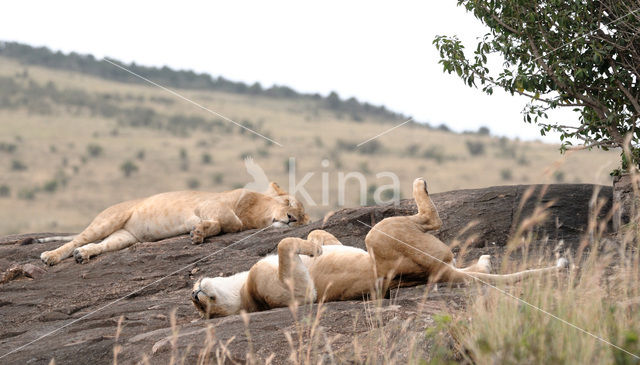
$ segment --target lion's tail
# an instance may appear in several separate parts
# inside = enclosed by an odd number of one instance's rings
[[[36,242],[39,243],[56,242],[61,241],[65,241],[67,242],[73,240],[78,235],[70,235],[66,236],[56,236],[46,237],[35,239]]]
[[[530,277],[540,276],[551,273],[557,272],[568,267],[568,261],[564,258],[560,258],[555,265],[550,267],[526,270],[509,274],[492,274],[477,272],[471,272],[456,268],[452,266],[447,266],[440,275],[438,282],[450,282],[455,283],[464,282],[479,281],[490,284],[512,284]]]

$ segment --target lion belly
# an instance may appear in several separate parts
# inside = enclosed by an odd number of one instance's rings
[[[135,208],[131,216],[123,228],[132,234],[141,241],[153,241],[187,233],[201,220],[195,215],[195,211],[198,205],[214,194],[191,191],[184,191],[182,192],[174,192],[155,195],[144,200]]]

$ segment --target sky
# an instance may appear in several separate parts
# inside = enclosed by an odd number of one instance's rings
[[[446,124],[455,131],[476,130],[481,126],[488,126],[493,134],[530,140],[539,139],[548,142],[559,142],[557,136],[540,137],[538,127],[523,122],[521,112],[528,98],[497,92],[491,96],[465,86],[457,76],[443,73],[438,53],[432,42],[436,35],[456,35],[472,50],[477,38],[488,32],[485,27],[454,0],[380,2],[376,1],[324,1],[320,2],[286,1],[163,2],[127,1],[92,2],[84,1],[20,1],[4,2],[0,33],[0,40],[20,42],[66,52],[70,51],[145,65],[189,69],[248,83],[259,82],[266,87],[276,84],[289,86],[301,92],[328,94],[334,90],[344,99],[351,97],[377,104],[434,125]],[[565,125],[577,119],[572,113],[561,112],[551,116]]]

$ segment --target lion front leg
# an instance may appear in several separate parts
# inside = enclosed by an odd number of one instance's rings
[[[315,301],[316,297],[316,291],[315,286],[310,276],[308,269],[298,255],[319,256],[322,254],[322,244],[298,238],[290,237],[280,241],[278,245],[278,276],[281,282],[292,291],[293,299],[304,302]]]
[[[190,233],[190,236],[193,244],[199,244],[203,243],[204,239],[210,236],[215,236],[221,232],[221,227],[220,223],[216,220],[202,220],[194,226]]]
[[[104,252],[115,251],[123,249],[130,246],[138,241],[136,237],[124,229],[120,229],[107,237],[100,243],[90,243],[77,248],[73,251],[73,255],[77,263],[83,263],[89,260],[91,257],[96,256]]]

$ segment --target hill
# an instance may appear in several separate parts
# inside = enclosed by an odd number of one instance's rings
[[[335,93],[326,97],[300,94],[287,87],[260,88],[189,72],[129,65],[134,70],[198,103],[278,142],[281,147],[172,95],[161,89],[144,83],[112,65],[89,56],[72,55],[6,42],[0,46],[0,234],[42,231],[79,231],[101,210],[114,203],[170,190],[197,189],[220,191],[240,187],[253,180],[244,168],[244,157],[251,156],[271,180],[277,181],[286,189],[289,183],[290,158],[295,158],[295,184],[312,174],[305,186],[316,206],[303,200],[315,220],[340,206],[339,178],[341,173],[361,172],[365,179],[363,184],[352,178],[346,186],[344,207],[371,204],[373,191],[392,181],[377,173],[390,172],[399,177],[402,197],[410,196],[410,183],[416,176],[427,176],[433,192],[507,184],[557,182],[610,184],[608,173],[617,163],[619,157],[614,152],[584,151],[561,157],[557,145],[509,140],[482,133],[458,134],[412,122],[359,147],[357,145],[405,121],[407,117],[354,99],[341,100]],[[328,189],[323,192],[322,179],[326,176]],[[514,129],[522,126],[520,121],[514,121]],[[366,197],[360,201],[360,188]]]

